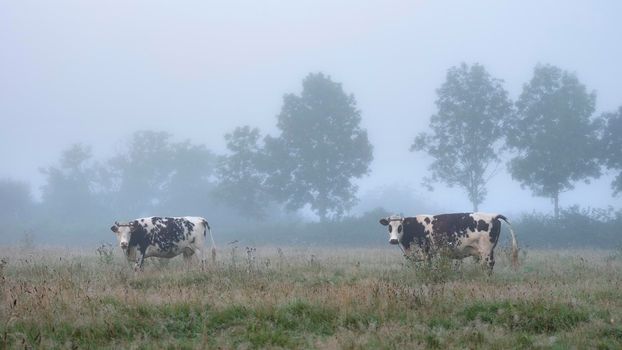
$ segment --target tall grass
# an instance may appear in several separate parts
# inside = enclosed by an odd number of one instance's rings
[[[402,259],[398,251],[390,249],[312,249],[265,247],[227,247],[220,252],[218,261],[202,270],[199,266],[187,268],[179,258],[163,264],[154,259],[148,262],[143,272],[135,273],[117,250],[109,259],[107,253],[40,250],[27,252],[6,248],[0,249],[0,281],[0,348],[138,348],[142,347],[203,348],[423,348],[536,348],[540,347],[617,348],[622,347],[622,262],[615,251],[583,250],[529,251],[523,255],[523,263],[517,271],[510,268],[508,259],[498,256],[494,274],[490,276],[474,262],[467,260],[460,264],[442,261],[438,266],[414,265]]]

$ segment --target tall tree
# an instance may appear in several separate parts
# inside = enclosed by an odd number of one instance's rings
[[[214,171],[217,164],[217,156],[214,154],[203,145],[195,145],[186,140],[185,142],[175,143],[171,145],[172,158],[172,171],[163,193],[161,206],[166,213],[173,213],[198,216],[207,215],[212,204],[212,199],[211,192],[215,186]]]
[[[222,157],[216,172],[218,180],[218,185],[215,191],[216,196],[240,212],[254,218],[265,218],[267,205],[272,201],[265,187],[266,178],[265,161],[265,156],[263,148],[260,142],[261,135],[259,129],[246,126],[236,128],[232,133],[225,134],[226,143],[230,154]]]
[[[128,216],[152,215],[154,213],[177,213],[186,212],[198,206],[202,207],[208,198],[211,183],[209,178],[212,174],[212,169],[215,162],[215,156],[203,146],[194,145],[189,142],[174,143],[171,139],[172,135],[166,132],[146,131],[138,131],[133,134],[126,149],[109,161],[109,187],[113,188],[111,201],[119,215]]]
[[[442,182],[451,187],[457,186],[465,190],[475,212],[487,194],[486,184],[495,173],[500,160],[497,154],[497,142],[503,137],[502,126],[504,119],[510,115],[512,106],[501,80],[492,77],[481,64],[468,65],[463,63],[459,66],[450,68],[447,73],[446,80],[438,90],[436,104],[438,112],[430,117],[430,133],[421,133],[415,139],[410,151],[425,151],[434,159],[429,168],[432,176],[424,178],[424,183],[430,187],[431,183]]]
[[[131,217],[144,215],[152,213],[160,206],[164,199],[166,187],[174,171],[173,160],[173,147],[170,140],[172,135],[166,132],[146,131],[139,131],[132,134],[126,148],[118,154],[109,160],[110,183],[108,187],[113,188],[111,201],[117,214]]]
[[[622,106],[616,112],[604,113],[602,117],[606,124],[603,130],[602,141],[603,148],[600,153],[604,164],[608,169],[615,170],[619,172],[611,185],[615,196],[616,195],[622,192]]]
[[[75,144],[63,152],[58,165],[52,166],[41,170],[46,177],[46,182],[42,189],[42,204],[48,214],[65,218],[69,215],[74,216],[92,217],[97,215],[99,205],[95,195],[98,185],[97,171],[98,165],[92,160],[92,152],[90,147],[82,144]]]
[[[369,165],[373,157],[372,153],[373,149],[368,139],[366,130],[360,127],[361,117],[354,96],[346,94],[340,84],[332,81],[330,77],[320,73],[308,75],[303,81],[303,90],[300,96],[290,94],[284,95],[284,101],[277,125],[282,133],[277,137],[266,137],[265,145],[269,160],[270,175],[268,181],[269,186],[276,197],[283,201],[288,209],[295,210],[307,205],[324,221],[330,217],[339,217],[356,202],[355,195],[357,188],[352,179],[361,177],[369,172]]]
[[[518,153],[509,163],[509,170],[513,178],[519,181],[523,187],[529,187],[535,195],[552,198],[555,216],[559,216],[559,193],[573,189],[576,182],[581,180],[588,182],[590,178],[600,176],[600,170],[597,159],[598,143],[598,123],[591,118],[595,108],[595,92],[587,92],[585,85],[581,84],[576,75],[551,65],[538,65],[530,82],[523,86],[523,90],[516,104],[517,112],[507,125],[507,145]]]

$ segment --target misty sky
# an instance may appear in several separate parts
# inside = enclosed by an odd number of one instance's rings
[[[370,140],[375,149],[371,175],[360,181],[363,210],[377,201],[390,210],[408,212],[407,203],[393,203],[379,189],[396,185],[433,208],[450,211],[471,210],[471,206],[462,190],[439,187],[432,193],[419,187],[430,160],[424,154],[408,152],[414,136],[427,128],[429,116],[435,111],[435,90],[443,83],[447,69],[462,62],[483,64],[494,77],[502,78],[513,100],[520,94],[522,84],[530,80],[535,63],[550,63],[576,73],[589,90],[597,91],[597,114],[622,106],[621,1],[157,1],[0,1],[0,176],[27,180],[36,192],[44,180],[37,168],[52,165],[67,146],[79,142],[92,145],[96,156],[102,158],[121,150],[131,132],[142,129],[170,131],[177,140],[189,139],[220,153],[225,151],[223,135],[239,125],[257,126],[265,133],[276,134],[276,116],[281,109],[283,93],[300,92],[302,79],[310,72],[325,72],[356,97]],[[479,209],[509,213],[553,209],[548,198],[534,198],[502,171],[490,184],[488,197]],[[561,205],[620,206],[622,198],[611,198],[610,175],[588,185],[578,185],[575,191],[561,195]]]

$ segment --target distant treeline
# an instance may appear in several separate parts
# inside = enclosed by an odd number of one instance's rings
[[[90,244],[113,237],[106,229],[113,221],[153,215],[205,215],[224,239],[242,239],[259,244],[307,243],[364,245],[386,243],[376,222],[385,210],[380,209],[355,217],[347,215],[358,199],[355,179],[368,175],[373,157],[373,148],[361,123],[361,113],[352,94],[344,92],[341,85],[322,73],[308,75],[303,81],[301,95],[286,94],[277,120],[278,136],[262,135],[259,129],[248,126],[239,127],[224,136],[228,154],[216,154],[200,144],[174,141],[171,133],[137,130],[118,153],[107,159],[94,159],[91,146],[76,144],[64,151],[56,164],[41,170],[46,178],[40,201],[34,201],[29,184],[11,179],[0,180],[0,243],[15,243],[21,236],[50,244]],[[481,64],[464,64],[448,69],[446,80],[437,91],[437,112],[430,117],[429,131],[414,138],[410,151],[425,152],[433,158],[425,184],[430,187],[436,183],[462,188],[476,211],[487,195],[486,183],[505,165],[513,178],[536,195],[551,198],[554,204],[554,215],[526,214],[515,222],[525,242],[536,245],[575,245],[609,246],[610,242],[620,240],[620,213],[609,209],[604,216],[573,208],[565,210],[559,205],[559,193],[573,189],[577,182],[599,177],[605,168],[618,174],[611,186],[614,195],[622,191],[622,110],[595,116],[596,92],[588,92],[575,75],[551,65],[537,65],[531,80],[525,84],[517,101],[511,101],[500,79],[492,78]],[[305,222],[297,213],[301,209],[311,210],[320,219],[318,223]]]

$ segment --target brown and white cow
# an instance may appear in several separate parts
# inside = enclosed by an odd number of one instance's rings
[[[516,266],[518,258],[518,249],[514,232],[506,217],[499,214],[495,214],[475,212],[476,213],[458,213],[434,215],[420,215],[412,217],[392,216],[380,219],[380,224],[388,227],[390,244],[399,245],[406,257],[418,260],[428,260],[436,253],[443,253],[454,259],[460,259],[471,256],[477,257],[488,269],[491,274],[495,263],[493,252],[500,235],[501,219],[508,225],[512,238],[512,265]]]

